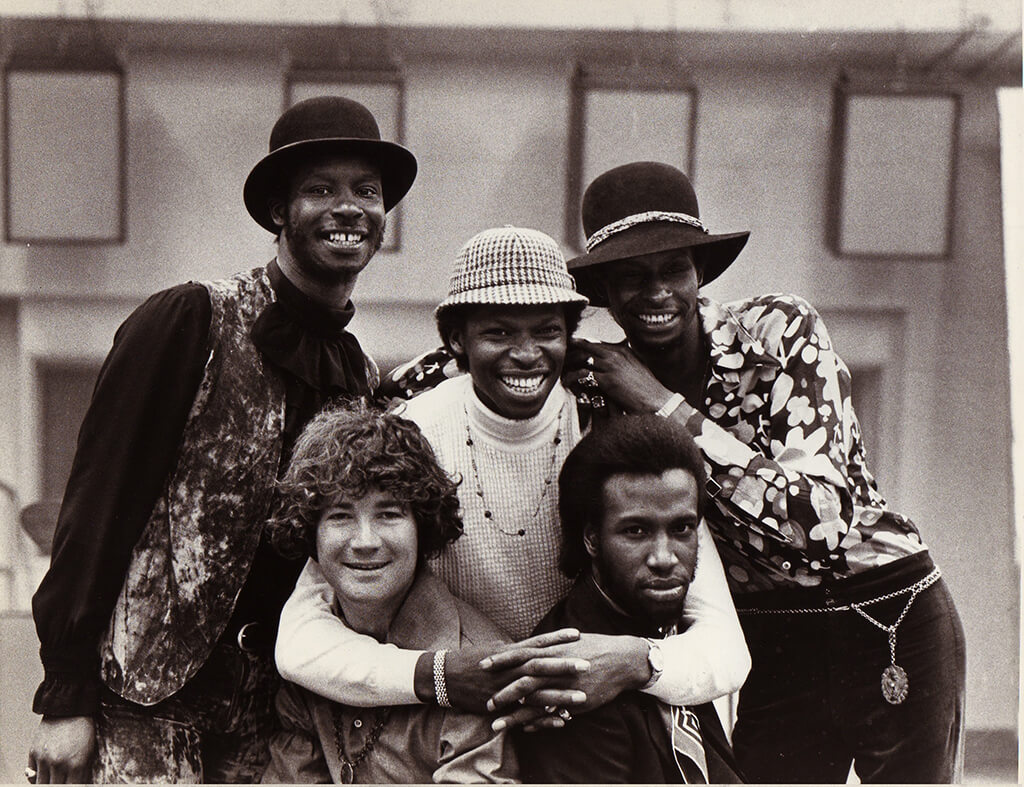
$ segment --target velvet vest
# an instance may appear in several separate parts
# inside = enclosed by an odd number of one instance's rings
[[[109,688],[126,699],[148,707],[176,693],[205,663],[228,622],[255,555],[263,524],[268,516],[282,452],[285,399],[285,383],[273,367],[266,365],[249,336],[254,321],[275,297],[265,270],[260,268],[223,280],[203,283],[208,290],[212,306],[208,356],[203,377],[187,419],[177,461],[131,555],[129,568],[100,648],[102,678]]]

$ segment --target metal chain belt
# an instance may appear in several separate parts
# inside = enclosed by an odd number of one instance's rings
[[[941,576],[941,570],[936,566],[928,575],[912,585],[902,589],[888,593],[866,601],[831,607],[784,609],[759,609],[755,608],[743,609],[738,608],[737,612],[743,614],[803,614],[812,613],[853,611],[870,620],[884,630],[888,632],[889,627],[882,626],[864,613],[859,608],[901,596],[907,593],[911,593],[915,596],[936,582]],[[893,625],[897,627],[902,620],[903,614],[898,621]]]
[[[896,663],[897,630],[909,611],[917,596],[941,577],[940,569],[936,566],[927,576],[907,587],[861,602],[855,602],[845,605],[817,608],[783,609],[750,609],[736,610],[740,613],[763,614],[785,614],[853,611],[888,635],[889,664],[882,672],[880,686],[882,695],[885,701],[893,705],[898,705],[905,701],[909,691],[909,679],[906,670]],[[870,615],[861,608],[910,593],[910,596],[894,623],[887,626]]]

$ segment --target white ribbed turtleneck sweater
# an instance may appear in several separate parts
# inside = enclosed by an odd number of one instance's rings
[[[459,493],[465,527],[464,534],[430,565],[456,595],[477,607],[515,639],[526,638],[543,615],[566,594],[572,582],[557,569],[560,538],[557,477],[564,460],[581,437],[577,413],[571,394],[557,384],[538,414],[525,420],[507,419],[491,411],[475,395],[469,374],[447,380],[410,401],[402,415],[417,423],[434,448],[440,462],[447,471],[462,478]],[[484,516],[485,507],[493,513],[490,519]]]

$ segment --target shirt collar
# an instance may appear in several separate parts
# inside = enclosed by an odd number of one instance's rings
[[[331,307],[307,295],[294,285],[281,270],[276,257],[267,265],[267,274],[278,301],[288,317],[308,331],[322,338],[334,338],[340,335],[354,316],[354,305],[350,299],[342,308]]]
[[[386,640],[400,648],[433,650],[458,648],[460,644],[460,618],[455,598],[443,583],[426,565],[420,567],[408,593],[393,621]]]
[[[468,388],[470,393],[467,405],[467,414],[473,427],[494,440],[501,442],[520,445],[543,439],[551,432],[564,407],[569,395],[559,380],[555,384],[538,413],[527,418],[515,419],[505,417],[495,412],[480,400],[472,383],[471,375],[467,373],[462,379],[462,384]]]

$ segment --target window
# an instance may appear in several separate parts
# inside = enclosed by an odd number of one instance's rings
[[[125,132],[123,73],[116,65],[84,65],[80,67],[12,61],[7,64],[4,77],[5,236],[8,242],[63,243],[121,243],[125,237]]]
[[[569,159],[565,230],[566,242],[579,250],[583,244],[580,211],[582,196],[588,184],[608,169],[634,161],[660,161],[677,167],[692,177],[696,115],[696,91],[679,71],[668,67],[651,66],[611,70],[578,68],[573,78],[569,146]]]
[[[860,88],[845,82],[837,86],[835,98],[829,240],[836,254],[855,257],[940,258],[949,256],[952,236],[953,193],[958,129],[959,96],[937,88],[910,88],[897,92],[876,87]]]

